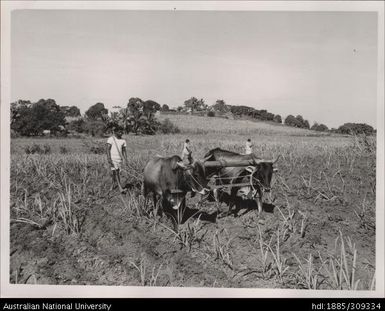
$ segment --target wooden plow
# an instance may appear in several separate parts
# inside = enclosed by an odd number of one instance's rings
[[[258,211],[261,214],[263,202],[262,202],[263,192],[270,191],[270,187],[266,189],[262,182],[264,182],[257,177],[258,169],[258,164],[263,163],[271,163],[273,164],[278,160],[279,156],[274,160],[255,159],[241,160],[229,160],[207,161],[202,164],[207,168],[218,168],[218,172],[222,168],[233,168],[240,167],[245,169],[239,171],[233,176],[223,176],[213,176],[213,180],[216,184],[211,187],[214,191],[215,198],[218,190],[226,189],[230,189],[230,196],[239,196],[243,199],[256,200]],[[277,172],[277,169],[273,167],[273,172]]]
[[[218,161],[208,161],[203,163],[206,168],[210,167],[219,168],[238,167],[242,167],[249,173],[245,175],[245,171],[241,171],[236,176],[228,177],[222,177],[216,176],[213,178],[217,184],[211,187],[212,189],[233,188],[239,188],[250,187],[249,189],[250,193],[246,196],[248,197],[255,198],[259,196],[258,186],[260,182],[255,176],[257,170],[257,166],[260,161],[250,160],[245,160],[231,161],[222,160]],[[247,182],[236,183],[231,182],[240,179],[247,179]],[[228,181],[228,183],[223,183],[224,181]]]

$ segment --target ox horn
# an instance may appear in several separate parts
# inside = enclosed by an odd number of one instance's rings
[[[181,161],[180,161],[176,163],[177,165],[178,166],[184,169],[187,169],[186,165]]]
[[[191,164],[187,165],[184,164],[183,161],[180,161],[176,163],[177,165],[178,166],[183,169],[186,170],[188,170],[192,168],[193,166]]]
[[[212,155],[210,155],[206,157],[201,160],[202,163],[206,162],[207,160],[211,158]]]

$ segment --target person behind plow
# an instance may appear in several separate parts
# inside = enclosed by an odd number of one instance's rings
[[[193,163],[192,153],[192,149],[191,144],[189,139],[186,139],[185,143],[184,143],[182,152],[181,156],[182,160],[185,165],[189,165]]]
[[[245,152],[246,156],[248,154],[252,154],[253,152],[253,146],[251,142],[251,141],[250,137],[249,139],[247,139],[245,147]]]
[[[127,161],[127,153],[126,149],[127,145],[125,140],[123,138],[122,140],[123,130],[121,127],[117,126],[113,128],[113,135],[107,139],[107,159],[112,171],[112,179],[113,183],[110,189],[110,191],[118,186],[120,193],[125,193],[125,189],[121,186],[120,173],[122,166],[123,161]]]

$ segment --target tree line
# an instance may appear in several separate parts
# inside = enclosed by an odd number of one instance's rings
[[[270,121],[278,123],[282,123],[282,119],[280,115],[275,115],[271,113],[266,110],[258,110],[252,107],[244,106],[230,105],[226,104],[224,100],[220,99],[216,100],[215,104],[211,105],[206,105],[203,99],[197,99],[196,97],[192,97],[185,101],[183,106],[179,106],[175,109],[171,109],[166,105],[162,106],[162,111],[172,111],[179,112],[205,114],[210,117],[231,115],[231,116],[240,118],[241,117],[247,117],[258,120],[265,121]]]
[[[203,99],[197,99],[196,97],[192,97],[184,102],[184,106],[180,106],[174,111],[194,113],[195,112],[205,112],[210,117],[227,115],[225,114],[230,114],[235,117],[242,118],[246,117],[249,118],[264,121],[270,121],[288,126],[323,132],[330,132],[342,134],[355,135],[363,134],[368,135],[372,135],[376,132],[373,127],[364,123],[346,123],[340,126],[336,129],[334,128],[330,129],[324,124],[316,122],[310,127],[309,121],[305,119],[300,115],[295,116],[289,115],[283,120],[279,114],[274,114],[264,109],[260,110],[247,106],[227,105],[224,100],[219,99],[211,106],[205,104]],[[162,111],[171,111],[167,105],[162,107]]]
[[[45,131],[49,131],[51,135],[66,135],[70,132],[83,133],[95,136],[101,136],[110,131],[115,126],[120,126],[127,133],[150,135],[158,133],[179,133],[179,129],[167,119],[160,123],[155,117],[156,111],[171,112],[179,112],[204,115],[209,117],[220,116],[239,118],[247,118],[264,121],[270,121],[288,126],[325,132],[326,131],[343,134],[355,135],[360,134],[372,135],[376,132],[371,126],[364,123],[346,123],[335,129],[329,129],[326,125],[315,122],[312,126],[300,115],[288,115],[283,122],[280,115],[271,113],[264,109],[259,110],[252,107],[231,105],[226,104],[224,100],[219,99],[212,105],[207,105],[203,99],[192,97],[184,101],[184,105],[171,110],[167,104],[162,105],[152,100],[143,100],[137,97],[131,97],[125,107],[116,106],[114,111],[109,112],[103,103],[98,102],[90,107],[82,116],[79,109],[75,106],[60,106],[52,99],[41,99],[35,103],[25,100],[21,100],[11,103],[11,129],[20,136],[34,136],[43,135]]]
[[[102,136],[107,133],[111,132],[114,127],[119,126],[127,133],[151,135],[158,133],[178,133],[179,129],[167,119],[160,123],[155,117],[155,113],[161,109],[160,105],[156,102],[152,100],[144,100],[134,97],[130,99],[125,107],[116,107],[118,110],[110,113],[103,103],[99,102],[89,108],[82,117],[79,109],[75,106],[60,106],[52,99],[41,99],[34,103],[29,101],[21,100],[11,103],[11,130],[15,133],[22,136],[39,136],[48,132],[52,135],[59,136],[65,136],[70,133],[82,133],[94,136]]]

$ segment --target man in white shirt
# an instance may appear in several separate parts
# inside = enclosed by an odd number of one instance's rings
[[[192,163],[192,151],[189,139],[186,139],[185,143],[184,144],[181,157],[182,157],[183,163],[187,164],[187,165]]]
[[[251,154],[252,152],[252,148],[253,146],[251,142],[251,139],[249,138],[246,143],[245,150],[245,154]]]
[[[107,159],[109,164],[111,168],[112,174],[113,184],[111,190],[117,186],[122,194],[126,191],[121,187],[120,175],[120,169],[121,171],[123,161],[127,161],[126,142],[122,137],[123,133],[123,129],[119,127],[114,127],[114,135],[108,138],[107,143]]]

